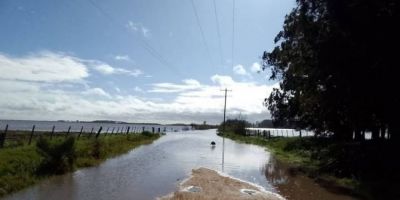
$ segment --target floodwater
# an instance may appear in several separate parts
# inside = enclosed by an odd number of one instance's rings
[[[137,148],[124,155],[110,159],[96,167],[82,169],[66,175],[54,177],[44,181],[37,185],[4,198],[8,200],[47,199],[55,199],[59,200],[68,199],[96,200],[109,199],[123,200],[128,199],[154,199],[172,192],[177,188],[177,184],[189,176],[192,168],[204,167],[221,171],[231,176],[257,184],[272,192],[278,192],[289,199],[327,199],[331,200],[352,198],[328,192],[305,177],[297,176],[307,181],[298,182],[294,176],[286,176],[284,171],[277,168],[276,163],[269,152],[258,146],[238,143],[225,138],[224,164],[222,166],[222,138],[216,135],[216,130],[207,130],[205,131],[191,131],[170,133],[151,144]],[[296,188],[281,191],[281,185],[301,184],[297,187],[302,188],[302,184],[308,184],[299,195],[304,195],[309,198],[302,198],[290,191],[296,191]],[[211,140],[217,143],[215,147],[210,146]],[[279,174],[274,177],[274,173]],[[317,193],[319,195],[311,195]]]
[[[302,174],[290,169],[288,165],[277,160],[273,157],[271,157],[264,171],[268,181],[272,185],[279,191],[279,193],[287,199],[292,200],[353,200],[357,199],[357,198],[346,195],[342,189],[335,187],[327,185],[326,187],[322,187],[317,183],[313,180]]]
[[[83,132],[90,132],[92,128],[96,131],[101,127],[103,127],[102,133],[109,132],[126,132],[129,126],[130,132],[151,131],[154,129],[156,131],[161,130],[159,131],[169,132],[185,130],[191,128],[188,126],[160,125],[156,124],[141,124],[119,123],[95,122],[77,122],[55,121],[42,121],[20,120],[0,120],[0,131],[3,131],[8,124],[8,130],[28,131],[32,130],[33,125],[35,125],[35,130],[38,131],[48,132],[52,131],[54,125],[54,132],[66,132],[70,128],[70,132],[79,132],[83,126]]]

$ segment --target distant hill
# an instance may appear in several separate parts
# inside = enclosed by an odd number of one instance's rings
[[[162,125],[158,123],[132,123],[120,121],[106,120],[95,120],[93,121],[88,122],[91,123],[104,123],[119,124],[133,124],[148,125]]]
[[[90,121],[90,123],[106,123],[121,124],[129,124],[126,122],[120,121],[106,120],[93,120],[95,121]]]

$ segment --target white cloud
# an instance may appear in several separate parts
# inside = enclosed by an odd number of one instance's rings
[[[259,63],[255,62],[255,64],[254,62],[250,68],[250,71],[256,73],[260,72],[261,70],[261,65]]]
[[[91,88],[83,92],[83,94],[88,95],[102,96],[107,97],[112,97],[109,94],[102,89],[100,88]]]
[[[134,91],[137,92],[143,92],[143,91],[140,87],[136,86],[135,85]]]
[[[141,70],[137,69],[129,70],[121,68],[115,68],[109,65],[104,63],[100,63],[100,64],[94,66],[94,69],[99,72],[105,75],[120,74],[122,74],[134,76],[136,77],[144,73]]]
[[[120,61],[131,61],[130,57],[127,55],[117,55],[113,57],[115,58],[113,59]]]
[[[72,82],[81,80],[89,76],[88,69],[84,61],[74,57],[60,53],[43,52],[22,57],[12,57],[0,53],[0,79],[25,81],[48,82]]]
[[[157,93],[176,93],[191,90],[197,89],[201,87],[202,87],[198,81],[193,79],[186,79],[182,81],[184,84],[165,83],[159,83],[153,84],[153,88],[148,92]]]
[[[219,85],[224,87],[233,85],[235,83],[231,77],[229,76],[225,76],[216,74],[211,77],[211,79],[213,82],[218,84]]]
[[[217,74],[211,77],[211,83],[205,84],[193,79],[185,79],[178,83],[165,82],[152,84],[150,90],[152,94],[147,97],[143,96],[143,89],[137,86],[133,89],[138,93],[130,94],[119,93],[115,95],[106,91],[98,86],[90,86],[88,69],[95,69],[107,74],[130,73],[120,68],[115,68],[99,61],[86,60],[60,53],[43,52],[36,54],[32,54],[28,56],[14,57],[0,54],[0,93],[2,97],[0,101],[0,118],[9,119],[56,120],[56,119],[85,120],[106,119],[139,122],[201,122],[205,120],[210,123],[219,123],[222,119],[222,115],[224,99],[220,89],[227,87],[233,91],[229,93],[227,101],[227,117],[234,117],[241,113],[247,116],[249,120],[259,120],[269,117],[267,110],[262,104],[264,99],[277,84],[268,86],[252,82],[236,81],[232,77]],[[115,91],[121,90],[114,86]]]
[[[142,26],[141,29],[144,37],[149,37],[150,35],[149,29],[146,28]]]
[[[107,75],[109,75],[115,73],[115,68],[112,67],[106,64],[102,64],[98,65],[94,67],[95,69],[96,70],[101,73]]]
[[[142,24],[140,23],[136,23],[132,21],[128,21],[128,24],[127,22],[126,26],[128,29],[133,31],[136,32],[140,31],[143,35],[143,36],[147,38],[151,36],[150,34],[150,30]]]
[[[138,31],[139,30],[138,26],[140,25],[131,21],[128,21],[128,23],[126,25],[127,28],[133,30],[134,31]]]
[[[243,66],[244,65],[237,65],[233,67],[233,70],[235,74],[242,75],[247,75],[247,72]]]

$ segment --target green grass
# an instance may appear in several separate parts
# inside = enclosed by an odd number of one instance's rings
[[[27,145],[15,147],[11,147],[0,149],[0,197],[14,192],[35,184],[41,180],[53,175],[52,173],[39,173],[39,169],[45,158],[38,151],[35,140],[31,145]],[[160,136],[156,134],[140,134],[136,135],[114,135],[105,137],[101,137],[97,139],[93,138],[82,137],[78,140],[75,140],[74,149],[75,157],[75,161],[73,165],[73,170],[78,168],[94,166],[109,158],[125,153],[134,148],[144,144],[148,144],[159,138]],[[50,141],[51,145],[59,145],[66,139],[62,137],[58,137]],[[52,172],[52,170],[48,168],[48,172]]]
[[[324,166],[328,161],[330,156],[334,156],[330,142],[323,139],[317,139],[310,137],[305,137],[301,138],[295,137],[291,137],[287,138],[283,137],[274,137],[270,139],[265,139],[261,137],[239,135],[232,133],[227,133],[223,136],[233,140],[244,143],[258,145],[267,148],[276,158],[290,165],[292,169],[305,174],[321,183],[329,183],[329,187],[339,187],[352,193],[362,193],[359,188],[360,183],[355,179],[343,176],[336,176],[334,172],[332,173],[324,170]]]
[[[272,153],[280,160],[293,164],[298,165],[302,165],[306,164],[309,165],[313,165],[317,163],[312,163],[308,155],[309,153],[305,151],[299,152],[293,151],[285,151],[285,148],[289,143],[297,140],[297,138],[285,138],[277,137],[269,139],[264,139],[260,137],[252,136],[247,136],[239,135],[231,133],[226,133],[224,136],[233,140],[248,144],[252,144],[261,146],[265,147]]]

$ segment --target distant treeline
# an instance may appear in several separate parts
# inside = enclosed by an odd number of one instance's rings
[[[200,130],[214,129],[218,128],[218,125],[211,125],[203,123],[204,124],[197,124],[193,123],[189,125],[193,128],[191,129]]]
[[[251,127],[266,128],[295,128],[295,124],[293,123],[279,123],[270,119],[266,119],[262,121],[251,125],[253,126]]]

